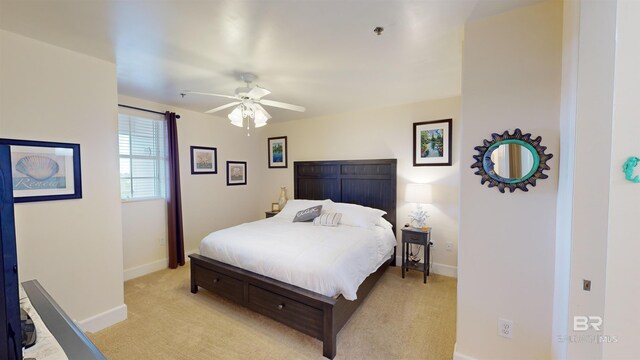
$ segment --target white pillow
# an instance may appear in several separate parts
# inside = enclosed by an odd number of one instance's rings
[[[382,216],[386,214],[386,212],[381,210],[363,206],[354,204],[342,203],[334,203],[332,211],[342,213],[342,217],[340,223],[345,225],[358,227],[371,228],[379,224]]]
[[[386,229],[392,230],[393,229],[393,225],[388,221],[382,217],[380,217],[378,225]]]
[[[293,220],[298,212],[314,206],[321,205],[323,206],[322,211],[324,213],[331,209],[332,205],[334,204],[332,200],[328,199],[324,200],[312,200],[296,199],[288,200],[284,207],[278,214],[274,215],[274,217],[284,218],[288,219]]]
[[[313,224],[315,225],[326,226],[336,227],[339,223],[342,215],[341,213],[326,213],[317,217],[313,220]]]

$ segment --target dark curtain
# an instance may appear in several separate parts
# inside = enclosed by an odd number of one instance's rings
[[[168,156],[168,168],[167,201],[168,209],[167,213],[168,219],[168,228],[169,268],[175,269],[178,265],[183,266],[185,262],[183,231],[183,225],[181,199],[178,141],[176,114],[172,112],[166,112],[165,117],[167,125],[167,130],[168,146],[167,150]]]

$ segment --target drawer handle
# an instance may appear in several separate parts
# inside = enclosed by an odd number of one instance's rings
[[[215,278],[213,281],[213,283],[218,283],[220,279],[219,278]]]
[[[282,310],[285,306],[284,304],[280,304],[277,306],[278,310]]]

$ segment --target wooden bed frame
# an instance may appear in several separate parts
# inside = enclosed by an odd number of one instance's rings
[[[336,298],[329,297],[196,254],[191,255],[191,293],[197,293],[199,286],[204,288],[300,331],[323,341],[323,356],[332,359],[336,356],[337,335],[377,282],[389,265],[395,265],[395,247],[392,257],[366,278],[357,290],[357,301],[348,301],[341,295]],[[294,195],[296,199],[331,199],[335,202],[353,203],[381,209],[387,212],[386,219],[393,224],[395,235],[396,217],[396,159],[391,159],[379,160],[313,161],[305,162],[294,162]]]

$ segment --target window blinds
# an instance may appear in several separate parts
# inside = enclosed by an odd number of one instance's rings
[[[165,195],[166,169],[166,123],[161,115],[146,114],[142,115],[120,112],[118,117],[121,195],[122,200],[163,198]]]

